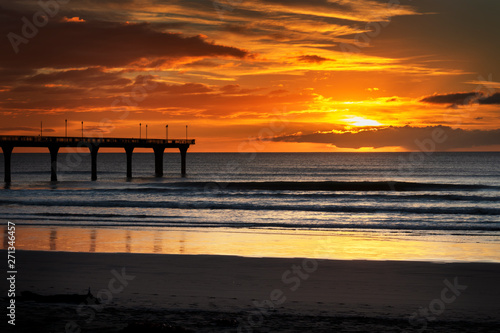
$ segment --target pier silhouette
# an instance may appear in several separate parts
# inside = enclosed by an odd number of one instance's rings
[[[97,155],[100,148],[124,148],[127,158],[127,178],[132,178],[132,154],[135,148],[152,148],[155,156],[155,173],[156,177],[163,177],[163,157],[165,149],[172,148],[179,149],[181,156],[181,172],[182,176],[186,176],[186,156],[189,146],[195,144],[195,140],[181,139],[170,139],[166,140],[160,139],[111,138],[71,137],[29,136],[0,136],[0,144],[4,157],[4,180],[7,184],[11,182],[11,159],[13,149],[17,147],[45,147],[49,149],[51,160],[51,181],[57,181],[57,157],[60,148],[69,147],[73,147],[77,148],[86,147],[90,150],[91,158],[91,180],[97,180]]]

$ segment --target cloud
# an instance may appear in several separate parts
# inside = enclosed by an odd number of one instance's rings
[[[65,17],[61,20],[64,22],[77,22],[81,23],[86,21],[85,20],[78,17],[73,17],[71,18]]]
[[[358,149],[364,147],[370,147],[377,148],[398,146],[412,151],[429,150],[444,151],[454,149],[462,149],[476,147],[482,147],[500,144],[500,129],[492,130],[472,130],[456,129],[446,126],[410,127],[412,126],[396,127],[391,127],[367,130],[356,132],[335,133],[337,132],[292,135],[276,137],[272,141],[298,142],[321,143],[325,143],[334,145],[339,148],[351,148]]]
[[[500,89],[500,82],[495,82],[491,80],[492,76],[491,73],[488,79],[489,80],[474,80],[464,83],[485,87],[489,89]]]
[[[207,60],[198,60],[193,62],[192,62],[185,65],[185,67],[217,67],[222,65],[213,61]]]
[[[500,93],[499,93],[492,94],[494,95],[479,98],[478,101],[479,104],[495,104],[500,105]]]
[[[92,68],[72,70],[54,72],[46,74],[39,74],[26,79],[25,82],[33,84],[67,83],[79,86],[107,86],[112,85],[121,86],[131,84],[132,80],[123,77],[118,73],[113,73],[105,72],[102,68],[92,67]]]
[[[222,27],[223,31],[224,30],[232,33],[244,35],[253,35],[255,34],[250,28],[248,25],[236,24],[227,24]]]
[[[257,8],[262,11],[267,11],[307,16],[313,16],[325,18],[337,18],[346,20],[367,22],[384,20],[391,16],[408,15],[416,14],[415,10],[409,6],[391,3],[368,0],[311,0],[307,1],[299,0],[252,0],[243,2],[237,6],[250,10]]]
[[[310,63],[321,63],[325,61],[329,61],[332,59],[330,59],[315,55],[301,55],[303,56],[299,56],[296,58],[300,61]]]
[[[18,126],[14,126],[12,127],[4,127],[0,128],[0,131],[7,131],[5,132],[12,131],[22,131],[33,132],[33,131],[37,132],[41,131],[39,127],[30,127]],[[55,130],[51,129],[43,129],[43,132],[55,132]]]
[[[28,77],[36,73],[36,71],[32,69],[9,68],[0,68],[0,83],[5,84],[11,85],[18,80],[19,80],[23,78]]]
[[[228,95],[237,94],[248,94],[256,91],[263,90],[259,88],[249,89],[243,89],[237,84],[231,84],[220,87],[220,91],[224,94]]]
[[[55,86],[49,85],[45,86],[25,85],[21,85],[11,89],[10,92],[15,93],[28,93],[32,94],[32,98],[34,93],[45,94],[63,95],[68,94],[83,94],[87,90],[80,88],[74,88]]]
[[[187,83],[180,85],[171,85],[162,83],[158,83],[158,87],[154,88],[154,91],[161,91],[166,92],[170,94],[192,94],[205,93],[213,91],[211,88],[203,84],[197,83]]]
[[[223,30],[231,33],[246,37],[258,38],[262,41],[266,40],[275,42],[276,41],[287,41],[297,39],[299,38],[300,34],[295,31],[291,31],[286,24],[282,26],[273,21],[272,24],[267,24],[259,21],[259,24],[228,24],[223,27]]]
[[[479,104],[490,105],[494,104],[496,105],[500,105],[500,93],[495,93],[486,97],[483,92],[466,92],[468,93],[463,93],[437,94],[430,96],[425,97],[420,100],[422,102],[434,104],[449,104],[454,106],[456,105]]]
[[[247,51],[235,47],[220,45],[213,42],[207,41],[206,37],[199,35],[190,37],[176,33],[157,31],[152,24],[147,23],[129,24],[108,22],[90,21],[78,23],[72,22],[51,22],[39,30],[38,34],[27,42],[19,44],[19,54],[15,53],[8,38],[3,38],[0,45],[4,51],[0,53],[0,67],[7,68],[49,68],[102,67],[117,67],[124,66],[147,59],[176,59],[186,57],[226,57],[243,58],[249,55]],[[11,32],[21,34],[20,20],[16,25],[0,25],[0,34],[6,36]]]
[[[284,89],[276,89],[278,90],[274,90],[270,92],[269,91],[269,95],[276,95],[289,93],[289,91]]]
[[[101,133],[104,134],[110,133],[113,128],[113,126],[87,126],[83,129],[87,132]]]
[[[470,104],[473,100],[477,98],[478,94],[477,92],[468,92],[466,93],[459,93],[441,94],[437,94],[430,96],[425,97],[421,99],[421,102],[429,103],[434,104]]]

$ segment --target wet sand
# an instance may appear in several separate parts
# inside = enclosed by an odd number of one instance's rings
[[[335,331],[400,332],[465,332],[492,331],[500,326],[500,263],[441,263],[398,261],[326,260],[292,258],[251,258],[232,256],[49,252],[35,251],[17,251],[16,256],[18,271],[16,286],[17,292],[30,291],[43,295],[70,294],[86,294],[88,289],[102,301],[98,305],[43,303],[18,299],[17,303],[16,332],[107,332],[327,332]]]
[[[449,261],[476,262],[500,262],[500,242],[495,235],[477,235],[463,236],[451,235],[447,232],[426,234],[388,231],[360,231],[344,230],[340,231],[302,230],[284,230],[204,228],[159,228],[147,227],[121,228],[50,226],[34,226],[18,225],[16,229],[16,250],[43,251],[172,254],[195,255],[232,255],[250,257],[273,257],[286,258],[301,257],[336,260],[390,260],[438,262]],[[8,247],[8,239],[7,228],[4,228],[4,250]]]

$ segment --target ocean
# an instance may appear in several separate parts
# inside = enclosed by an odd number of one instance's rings
[[[187,153],[187,178],[180,175],[180,154],[165,153],[164,178],[154,178],[154,154],[136,152],[133,157],[133,179],[126,179],[125,153],[102,153],[98,155],[98,181],[90,181],[90,156],[86,154],[58,154],[58,182],[50,182],[50,158],[48,154],[14,154],[12,161],[12,183],[0,190],[0,216],[31,232],[23,244],[29,249],[39,249],[35,230],[58,230],[63,234],[65,229],[108,231],[174,231],[223,232],[226,237],[244,233],[249,255],[253,254],[252,238],[273,235],[273,240],[301,236],[301,242],[317,235],[357,239],[398,240],[394,253],[401,251],[400,247],[413,241],[425,241],[434,248],[440,249],[436,242],[447,247],[463,244],[475,246],[473,260],[500,261],[500,153],[418,153],[268,153],[248,154],[226,153]],[[451,254],[448,248],[445,258],[467,260],[467,254]],[[298,255],[292,249],[288,255]]]

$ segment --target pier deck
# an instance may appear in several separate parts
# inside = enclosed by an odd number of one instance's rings
[[[181,157],[181,172],[182,176],[186,176],[186,154],[189,146],[195,144],[195,140],[179,139],[171,139],[167,140],[157,139],[115,138],[72,137],[30,136],[0,136],[0,144],[4,157],[4,180],[7,184],[11,182],[11,159],[13,149],[17,147],[44,147],[48,148],[51,156],[51,181],[57,181],[57,156],[60,148],[68,147],[79,148],[86,147],[90,150],[91,158],[91,180],[97,180],[97,154],[100,148],[124,148],[127,158],[127,177],[132,178],[132,153],[135,148],[152,148],[155,156],[155,174],[158,178],[163,176],[163,158],[164,150],[168,148],[180,149]]]

